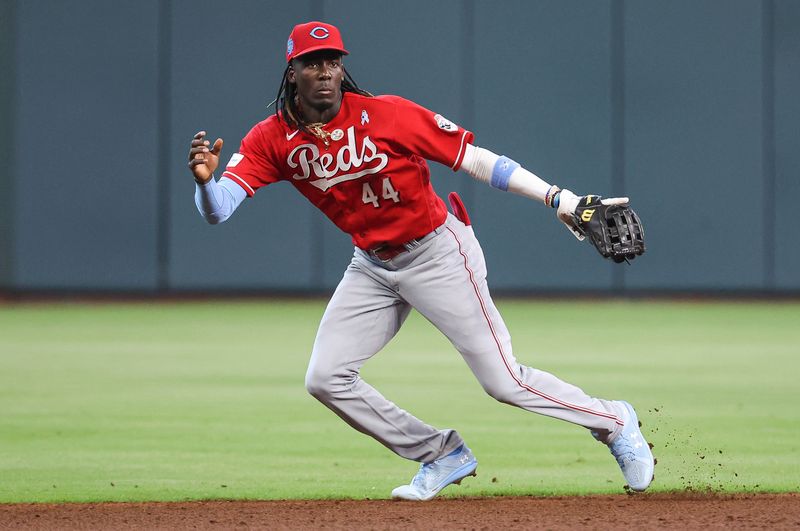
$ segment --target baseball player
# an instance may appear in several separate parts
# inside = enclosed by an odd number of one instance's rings
[[[196,180],[195,203],[203,217],[212,225],[225,221],[244,200],[275,181],[288,181],[353,240],[355,253],[321,319],[305,380],[307,391],[355,429],[370,436],[400,456],[422,463],[410,483],[393,489],[391,497],[410,500],[429,500],[448,485],[476,473],[477,460],[457,430],[435,428],[393,404],[359,376],[361,366],[393,339],[413,306],[450,339],[487,393],[502,402],[589,428],[594,438],[608,445],[631,489],[641,491],[649,487],[655,464],[630,403],[598,399],[546,372],[519,364],[513,353],[510,335],[488,291],[484,256],[459,199],[450,195],[455,214],[451,214],[431,186],[427,160],[438,162],[497,188],[520,194],[554,208],[559,219],[576,233],[575,209],[597,196],[580,197],[547,183],[512,160],[473,145],[473,134],[445,118],[399,96],[375,96],[358,87],[341,62],[348,53],[336,26],[314,21],[294,26],[286,45],[286,69],[275,101],[276,113],[252,128],[231,157],[218,182],[214,178],[224,140],[209,143],[203,130],[192,139],[188,165]],[[625,205],[628,198],[603,199],[601,205]]]

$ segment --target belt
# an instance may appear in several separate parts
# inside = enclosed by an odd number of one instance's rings
[[[425,235],[408,241],[396,246],[391,246],[387,244],[382,245],[366,251],[371,256],[383,262],[387,262],[391,260],[402,253],[410,251],[418,247],[431,238],[444,230],[444,224]]]

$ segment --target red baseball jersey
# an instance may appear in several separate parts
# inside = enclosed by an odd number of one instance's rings
[[[472,143],[473,135],[444,118],[408,100],[395,96],[366,97],[352,93],[344,93],[340,112],[323,128],[330,134],[329,145],[315,136],[290,128],[274,115],[255,125],[243,139],[239,151],[232,156],[223,175],[235,181],[251,196],[261,187],[283,180],[288,181],[342,230],[351,235],[354,244],[363,249],[371,249],[385,244],[398,245],[428,233],[443,223],[447,215],[445,204],[435,193],[430,182],[430,171],[425,159],[438,162],[458,170],[462,162],[467,142]]]

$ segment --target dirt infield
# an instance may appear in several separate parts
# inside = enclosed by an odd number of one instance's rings
[[[743,494],[733,495],[669,494],[536,498],[532,497],[441,499],[425,503],[378,501],[299,501],[147,503],[62,504],[32,504],[0,505],[0,529],[360,529],[559,529],[666,528],[787,529],[800,527],[800,493],[788,494]]]

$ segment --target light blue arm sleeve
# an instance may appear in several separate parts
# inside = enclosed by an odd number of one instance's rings
[[[196,183],[195,198],[195,203],[199,212],[209,224],[218,224],[227,220],[244,200],[248,195],[241,186],[226,177],[222,177],[217,183],[213,177],[208,183],[201,185]]]

